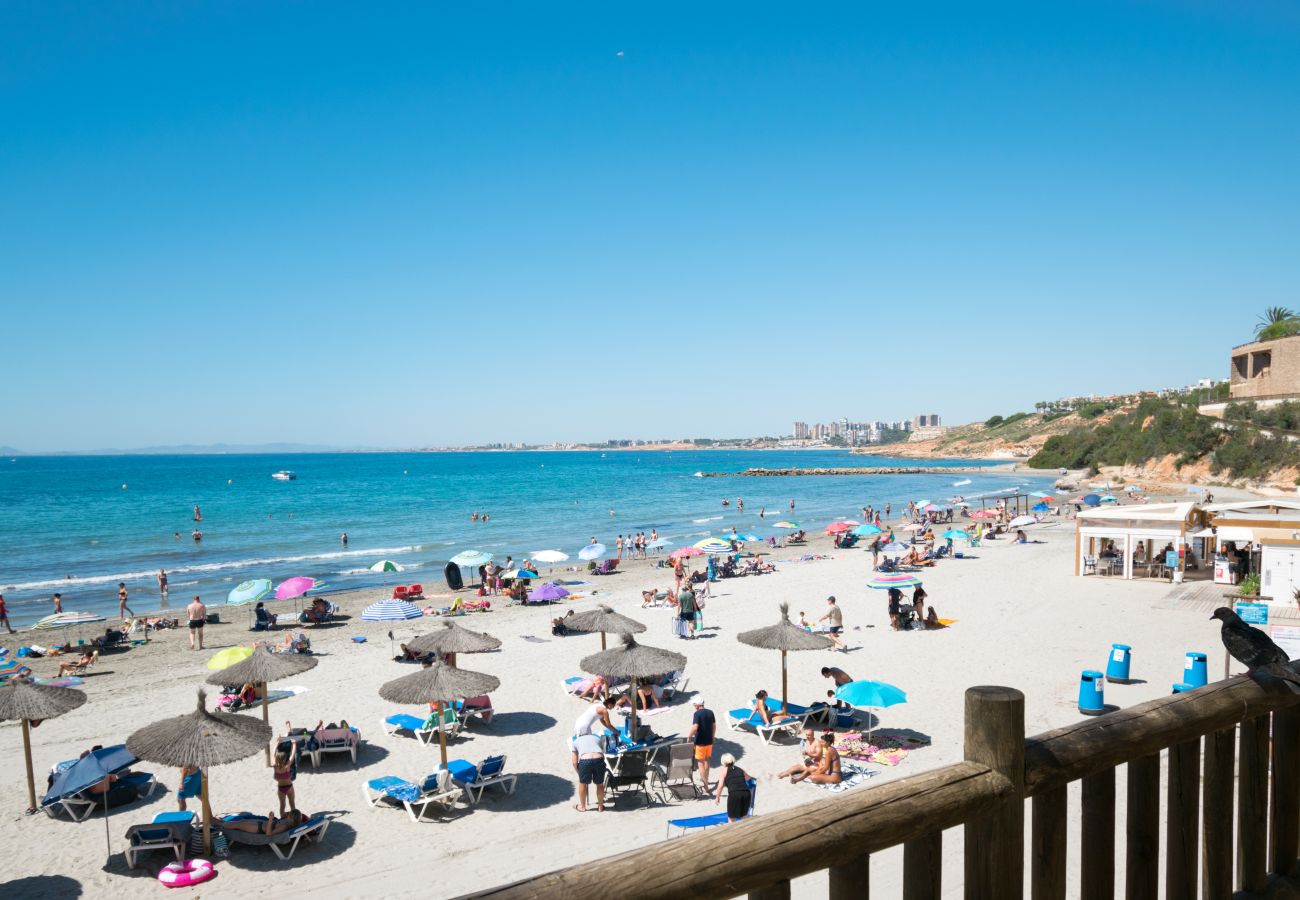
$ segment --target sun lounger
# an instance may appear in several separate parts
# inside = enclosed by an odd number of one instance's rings
[[[309,753],[314,769],[320,766],[322,754],[348,753],[355,766],[361,738],[359,732],[356,728],[328,728],[322,727],[314,733],[315,746]]]
[[[508,793],[513,793],[516,785],[516,775],[505,773],[506,755],[502,755],[489,757],[476,766],[465,760],[453,760],[448,763],[447,767],[454,782],[464,788],[471,803],[475,803],[482,799],[484,791],[491,786],[500,786]]]
[[[421,584],[411,584],[407,591],[407,600],[423,600],[423,589]]]
[[[690,831],[695,831],[728,824],[728,815],[724,812],[710,815],[671,820],[667,821],[666,836],[673,837],[672,828],[679,829],[677,836],[683,835]],[[751,802],[748,817],[755,816],[756,792],[756,779],[747,779],[751,797]]]
[[[76,822],[85,821],[95,810],[106,806],[111,810],[151,797],[156,787],[156,780],[152,773],[134,772],[118,778],[107,793],[92,793],[88,790],[54,800],[43,807],[50,817],[57,818],[60,813],[65,813]]]
[[[440,730],[449,736],[453,736],[460,731],[461,723],[454,710],[449,707],[443,710],[441,725],[432,721],[433,715],[425,718],[409,714],[395,714],[384,719],[384,729],[387,734],[395,734],[400,731],[408,731],[421,742],[427,744],[433,741]]]
[[[172,850],[178,861],[183,861],[191,837],[194,813],[190,812],[169,812],[156,815],[150,824],[134,825],[129,828],[126,833],[127,846],[125,851],[126,860],[129,868],[135,868],[139,854],[154,850]]]
[[[467,727],[471,720],[480,720],[485,726],[490,724],[494,712],[490,696],[484,695],[479,697],[469,698],[463,701],[457,701],[454,705],[455,710],[461,722],[461,728]]]
[[[392,595],[392,599],[407,600],[409,596],[408,588],[404,585],[399,585],[394,587]]]
[[[228,829],[223,832],[230,844],[242,844],[250,846],[269,846],[282,862],[291,859],[302,840],[317,842],[323,839],[331,819],[319,814],[308,819],[294,829],[272,835]],[[265,823],[267,817],[244,813],[240,813],[233,816],[222,817],[222,821],[249,820]]]
[[[382,805],[393,805],[405,808],[412,821],[420,822],[429,806],[436,805],[449,809],[458,801],[465,797],[465,789],[453,783],[450,770],[441,769],[429,775],[418,785],[394,776],[386,776],[363,783],[363,795],[370,806],[375,809]]]
[[[750,708],[731,709],[727,715],[729,729],[736,730],[751,729],[761,736],[769,744],[777,733],[784,732],[797,734],[810,716],[818,715],[819,711],[791,704],[787,705],[787,715],[780,715],[781,705],[779,700],[769,697],[766,702],[767,708],[772,714],[770,723],[764,723],[757,713]]]
[[[592,572],[595,575],[606,575],[613,574],[618,566],[618,559],[608,559],[602,560]]]

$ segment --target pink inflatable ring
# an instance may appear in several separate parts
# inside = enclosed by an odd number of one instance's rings
[[[186,861],[171,863],[161,869],[158,876],[158,880],[167,887],[183,887],[195,885],[207,881],[215,875],[214,865],[209,861],[201,859],[191,859]]]

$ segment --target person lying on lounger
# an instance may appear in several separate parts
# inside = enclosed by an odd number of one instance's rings
[[[608,684],[607,679],[603,676],[597,675],[592,677],[586,687],[577,696],[581,699],[593,701],[599,700],[607,688]]]
[[[771,725],[773,720],[773,714],[767,705],[768,693],[764,690],[760,690],[756,693],[751,710],[751,715],[757,714],[764,725]]]
[[[284,833],[297,827],[307,820],[308,816],[298,810],[290,810],[284,817],[276,817],[272,811],[264,820],[259,818],[241,819],[219,823],[222,829],[228,831],[237,831],[249,833],[272,835]]]
[[[87,650],[75,661],[60,663],[58,671],[58,677],[61,677],[72,671],[89,666],[93,659],[93,651]]]

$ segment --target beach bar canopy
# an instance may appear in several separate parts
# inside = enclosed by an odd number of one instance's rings
[[[1196,532],[1200,531],[1206,523],[1205,513],[1193,502],[1115,506],[1083,510],[1076,516],[1076,575],[1083,574],[1085,558],[1097,559],[1107,543],[1112,544],[1123,562],[1122,576],[1127,579],[1134,578],[1133,559],[1138,544],[1146,544],[1148,558],[1161,547],[1171,543],[1176,550],[1187,545]]]

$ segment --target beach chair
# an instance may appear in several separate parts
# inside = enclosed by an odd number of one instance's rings
[[[509,794],[514,792],[516,784],[516,776],[504,772],[507,758],[504,754],[486,758],[483,762],[476,766],[463,759],[453,760],[448,763],[447,768],[454,782],[464,789],[471,803],[480,801],[486,789],[493,786],[500,786]]]
[[[403,585],[399,585],[394,587],[392,595],[392,599],[403,600],[407,600],[409,595],[407,586]]]
[[[1083,560],[1082,569],[1082,574],[1097,574],[1097,560],[1095,557],[1085,556]]]
[[[689,681],[689,677],[684,677],[681,671],[672,672],[670,677],[662,686],[662,700],[666,702],[670,702],[677,696],[686,692]]]
[[[225,837],[231,845],[240,844],[251,846],[269,846],[280,860],[285,861],[291,859],[302,841],[319,842],[324,836],[331,820],[328,816],[318,814],[308,819],[292,830],[272,835],[234,830],[224,830]],[[251,820],[266,823],[266,817],[244,812],[231,816],[222,817],[222,821]]]
[[[727,714],[728,726],[733,731],[750,729],[763,738],[765,743],[769,745],[778,733],[798,734],[810,716],[815,715],[819,711],[787,703],[787,715],[780,715],[781,703],[770,696],[766,701],[767,708],[773,714],[771,723],[764,723],[757,713],[750,708],[730,709]]]
[[[600,562],[593,572],[596,575],[608,575],[614,573],[618,565],[619,560],[615,559],[608,559]]]
[[[357,764],[357,757],[360,741],[360,735],[357,729],[350,727],[329,728],[323,727],[314,733],[315,747],[308,753],[314,768],[320,768],[322,754],[346,753],[350,755],[353,764]]]
[[[140,853],[155,850],[172,850],[178,862],[183,860],[191,837],[195,814],[191,812],[168,812],[155,815],[151,824],[129,826],[125,836],[127,843],[125,854],[128,868],[135,868]]]
[[[420,742],[427,744],[436,736],[438,729],[430,724],[426,725],[427,719],[409,714],[395,714],[383,719],[383,726],[385,733],[392,735],[402,731],[408,731]]]
[[[407,600],[423,600],[423,589],[421,584],[411,584],[407,590]]]
[[[106,807],[111,810],[151,797],[156,787],[156,780],[152,773],[134,772],[120,777],[106,793],[93,794],[88,790],[51,800],[42,807],[51,818],[58,818],[60,813],[66,814],[75,822],[85,821],[97,809]]]
[[[79,664],[72,666],[68,669],[68,674],[75,675],[84,675],[88,669],[92,667],[97,663],[99,656],[99,650],[95,650],[92,654],[90,660],[84,664]]]
[[[647,752],[632,751],[619,754],[617,771],[608,767],[606,771],[605,783],[612,802],[622,796],[637,792],[642,796],[647,807],[651,805],[652,799],[649,783],[651,773]]]
[[[697,831],[730,823],[727,816],[724,812],[710,815],[671,820],[667,821],[666,836],[673,837],[672,828],[679,829],[676,836],[684,835],[689,831]],[[755,816],[756,796],[756,779],[748,779],[747,783],[751,796],[751,802],[747,818]]]
[[[693,779],[694,763],[694,748],[692,744],[683,742],[672,745],[669,749],[669,759],[667,765],[655,765],[652,771],[662,798],[666,799],[666,794],[671,794],[677,799],[698,799],[702,793],[700,787]]]
[[[463,701],[458,701],[453,705],[456,713],[460,720],[462,729],[468,726],[471,721],[479,719],[485,726],[490,724],[494,712],[490,696],[483,695],[478,697],[468,698]]]
[[[440,806],[449,811],[465,794],[464,789],[453,783],[449,769],[441,769],[429,775],[418,785],[394,776],[386,776],[363,783],[363,794],[369,806],[376,808],[384,805],[399,806],[405,809],[413,822],[420,822],[430,806]]]

